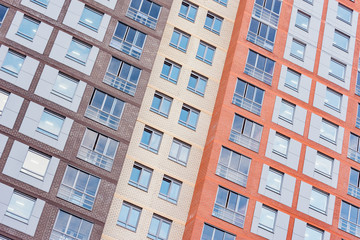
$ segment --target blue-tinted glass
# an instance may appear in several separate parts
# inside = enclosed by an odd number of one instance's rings
[[[223,21],[217,18],[215,18],[215,21],[213,27],[214,31],[218,32],[219,33],[221,28],[222,22]]]
[[[71,235],[69,236],[77,237],[77,234],[81,223],[81,219],[77,217],[73,216],[71,216],[69,226],[68,224],[68,228],[66,234]]]
[[[82,220],[82,222],[81,227],[79,231],[78,238],[81,240],[88,240],[90,238],[92,227],[92,223],[89,222],[85,220]]]
[[[223,240],[224,234],[224,232],[218,229],[215,229],[215,231],[213,239],[215,240],[216,239]]]
[[[265,72],[270,74],[271,76],[273,73],[275,62],[273,60],[269,59],[268,58],[266,64],[265,68]]]
[[[126,222],[130,209],[130,207],[126,205],[123,204],[119,215],[118,220],[119,221],[123,223],[127,223]]]
[[[198,81],[197,89],[195,89],[199,92],[204,93],[205,91],[206,86],[207,82],[207,81],[201,78],[199,78],[199,83]]]
[[[338,6],[337,17],[342,20],[348,23],[351,23],[352,14],[352,10],[344,6],[345,5],[338,4]]]
[[[100,180],[99,178],[92,176],[91,177],[90,175],[88,184],[87,186],[86,193],[90,195],[95,196]]]
[[[96,152],[103,154],[105,149],[108,138],[102,135],[99,135],[97,143],[95,148]]]
[[[126,31],[128,27],[129,26],[127,26],[124,24],[120,22],[119,21],[116,29],[114,35],[120,38],[120,39],[124,39]]]
[[[146,14],[148,14],[150,10],[151,4],[151,2],[147,0],[143,0],[143,3],[141,7],[140,11]]]
[[[136,227],[140,214],[141,213],[137,210],[133,208],[131,212],[131,216],[130,214],[129,219],[128,221],[129,225]]]
[[[102,110],[105,112],[110,113],[111,110],[113,105],[114,99],[114,98],[108,95],[107,96],[104,103]]]
[[[212,62],[214,54],[214,49],[208,47],[207,50],[205,58],[208,62]]]
[[[147,188],[148,185],[150,180],[151,174],[151,172],[143,170],[145,171],[142,172],[141,179],[139,181],[139,185],[140,185]]]
[[[140,168],[136,166],[134,166],[130,177],[130,180],[137,183],[140,177],[141,172],[141,168]]]
[[[74,187],[76,187],[74,188],[80,191],[83,192],[85,191],[85,189],[88,179],[89,175],[83,172],[79,172],[77,180]]]
[[[197,8],[193,6],[191,6],[189,10],[188,18],[189,17],[191,19],[195,19],[197,11]]]
[[[157,232],[160,222],[160,220],[156,218],[153,217],[149,228],[149,234],[150,234],[154,236],[156,236]]]
[[[161,225],[161,228],[159,234],[159,239],[167,239],[168,233],[170,229],[170,224],[166,222],[163,221]]]
[[[358,186],[359,180],[359,172],[353,169],[351,169],[350,174],[350,181],[349,179],[350,184],[355,185],[353,186]]]
[[[63,184],[70,186],[73,186],[73,184],[75,181],[77,174],[78,171],[75,169],[71,167],[68,167],[67,169],[63,180]]]
[[[179,43],[180,48],[184,49],[184,51],[187,47],[188,41],[188,37],[183,35],[182,36],[182,37],[180,41],[180,45]]]
[[[160,193],[165,194],[163,195],[167,195],[170,187],[171,181],[167,180],[168,179],[163,179],[161,186]]]
[[[82,13],[79,23],[83,25],[88,27],[93,30],[97,30],[99,27],[102,20],[103,14],[96,11],[85,6]]]
[[[180,116],[180,121],[182,121],[186,123],[188,119],[188,116],[190,111],[187,109],[182,108]]]
[[[170,78],[174,80],[177,80],[179,75],[180,69],[178,66],[173,65],[173,66]]]
[[[47,7],[48,4],[50,0],[30,0],[30,1],[38,4],[43,7]]]
[[[199,56],[203,58],[205,54],[206,46],[200,43],[197,53],[197,56]]]
[[[67,53],[67,56],[74,60],[79,62],[83,64],[85,64],[87,60],[88,56],[90,52],[91,47],[87,45],[83,44],[78,41],[74,40],[72,40]]]
[[[138,81],[140,76],[141,70],[139,68],[133,67],[132,66],[132,71],[129,81],[135,84],[137,84]]]
[[[265,69],[265,65],[266,59],[264,56],[260,55],[258,55],[258,60],[256,64],[256,68],[261,69],[259,70],[263,70]]]
[[[3,64],[1,68],[6,71],[13,75],[18,75],[23,64],[25,58],[22,56],[16,53],[9,50],[3,62]]]
[[[188,123],[190,125],[194,127],[196,127],[198,119],[198,115],[200,115],[196,112],[194,112],[192,111],[190,115],[190,117]]]
[[[236,194],[232,192],[230,192],[230,195],[228,201],[227,208],[231,210],[235,211],[235,209],[237,201],[237,194]]]
[[[103,108],[102,107],[102,105],[106,96],[106,94],[102,92],[96,90],[94,94],[94,95],[91,105],[99,109]]]
[[[235,131],[241,132],[243,125],[244,118],[239,116],[240,115],[235,115],[233,123],[233,125],[232,129],[237,130]]]
[[[341,208],[341,212],[340,215],[341,213],[341,218],[348,219],[350,206],[348,203],[342,202]]]
[[[140,7],[140,3],[141,5],[142,0],[132,0],[131,4],[129,5],[132,7],[136,9],[139,9]]]
[[[201,240],[212,240],[212,236],[214,228],[206,224],[205,223],[203,230]]]
[[[159,110],[162,98],[163,97],[157,96],[159,95],[154,95],[154,96],[151,107],[155,109]]]
[[[216,201],[216,203],[222,206],[225,206],[226,204],[228,193],[229,191],[223,188],[219,187],[218,190]]]
[[[174,31],[172,35],[171,41],[170,42],[175,45],[178,45],[180,34],[181,33],[179,33],[175,31]]]
[[[118,142],[109,138],[108,139],[108,145],[107,150],[105,154],[105,155],[109,157],[114,158],[118,145]]]
[[[269,41],[274,42],[275,41],[275,37],[276,31],[274,28],[269,27],[269,30],[267,38]]]
[[[256,61],[258,54],[250,50],[248,54],[248,56],[247,63],[253,66],[255,66]]]
[[[63,124],[64,120],[64,118],[57,116],[46,111],[44,111],[41,118],[38,126],[38,130],[52,137],[57,137],[59,134]]]
[[[245,88],[246,84],[245,82],[238,79],[235,91],[236,93],[242,96],[244,96]]]
[[[165,76],[169,76],[170,72],[170,71],[172,64],[168,63],[169,62],[164,62],[161,74]]]
[[[24,16],[24,17],[18,29],[18,30],[17,34],[29,40],[32,40],[35,36],[39,26],[39,22],[28,17]]]
[[[192,87],[190,88],[194,89],[196,88],[196,84],[198,79],[199,78],[193,75],[191,75],[189,80],[188,87]]]
[[[0,25],[1,27],[4,18],[7,12],[8,8],[3,5],[0,4]]]
[[[150,143],[150,139],[152,134],[152,132],[146,129],[145,128],[142,136],[141,143],[146,144],[144,145],[148,145]]]
[[[164,98],[163,101],[163,103],[162,103],[160,111],[165,114],[167,115],[169,111],[171,102],[172,101],[168,101],[170,100]]]
[[[135,45],[139,47],[139,48],[143,48],[143,47],[145,41],[146,35],[144,33],[138,32],[137,41],[136,39]]]
[[[54,229],[59,231],[61,232],[65,232],[70,215],[69,214],[62,211],[60,211],[58,215],[57,220],[55,224]]]
[[[160,6],[160,5],[153,3],[152,4],[152,5],[149,15],[154,18],[157,19],[159,15],[161,7]]]
[[[254,96],[255,91],[255,87],[251,85],[248,85],[245,97],[252,100]]]
[[[250,31],[256,34],[257,34],[259,25],[259,21],[253,18],[252,17],[250,25],[249,30]]]

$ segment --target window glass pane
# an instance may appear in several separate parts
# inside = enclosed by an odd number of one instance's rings
[[[291,123],[293,122],[293,118],[295,109],[295,107],[294,105],[283,100],[281,102],[279,114],[279,117]]]
[[[99,27],[102,20],[103,14],[96,11],[86,6],[85,6],[81,15],[79,23],[93,30],[97,31]]]
[[[266,188],[267,188],[276,192],[280,193],[281,189],[282,181],[283,177],[283,173],[282,173],[270,168],[268,172],[267,180],[266,184]]]
[[[289,139],[285,137],[278,134],[277,133],[274,139],[273,147],[273,151],[282,155],[286,157],[287,155],[288,146],[289,142]]]
[[[305,236],[305,240],[322,240],[323,238],[323,231],[310,226],[308,226],[306,227]]]
[[[24,222],[28,222],[31,216],[32,211],[35,203],[35,199],[34,199],[16,191],[14,191],[11,198],[10,202],[6,211],[6,214],[20,221]]]
[[[29,17],[25,16],[24,16],[22,21],[18,29],[18,30],[17,34],[27,39],[32,41],[35,36],[39,26],[40,22]]]
[[[320,211],[325,213],[327,210],[328,195],[318,190],[313,188],[312,191],[310,201],[310,206]]]
[[[345,65],[333,59],[331,59],[330,64],[329,70],[329,74],[330,74],[340,79],[344,79],[345,75]]]
[[[289,69],[287,71],[285,82],[285,86],[287,86],[293,89],[297,90],[299,85],[300,75],[300,74],[293,71]]]
[[[52,93],[61,95],[63,97],[68,100],[72,100],[76,91],[79,81],[73,79],[60,73],[59,73],[55,82],[52,89]]]
[[[324,101],[325,105],[329,107],[339,111],[341,106],[341,99],[342,95],[328,88],[327,87],[326,93],[326,97]]]
[[[85,64],[87,60],[88,56],[90,52],[91,46],[87,45],[84,44],[76,40],[72,40],[67,53],[67,56],[74,60],[75,60],[82,64]]]
[[[303,60],[304,56],[305,48],[305,44],[301,43],[297,41],[293,40],[290,54],[291,55],[302,60]]]
[[[11,74],[17,76],[20,71],[26,57],[9,50],[3,62],[1,69],[5,70],[6,72]]]
[[[316,170],[326,175],[331,176],[332,172],[332,169],[333,159],[331,159],[322,154],[318,153],[316,157],[315,164],[315,170]]]
[[[50,157],[31,149],[29,149],[22,167],[21,171],[26,173],[36,178],[42,179],[45,175],[48,165],[50,161]]]
[[[229,191],[223,188],[219,187],[218,190],[218,191],[216,199],[216,203],[222,206],[225,206],[228,194]]]
[[[42,115],[38,126],[38,130],[52,137],[53,137],[57,138],[60,133],[64,120],[64,118],[51,113],[45,110],[44,111]]]
[[[352,12],[352,10],[348,8],[341,4],[338,4],[337,18],[347,23],[351,24]]]
[[[275,221],[276,213],[275,211],[263,206],[261,212],[259,223],[260,226],[265,228],[266,229],[273,232],[274,226]]]
[[[345,51],[349,50],[348,49],[348,46],[350,37],[336,30],[335,29],[334,35],[333,44],[339,48]]]
[[[332,125],[332,124],[325,121],[323,121],[322,124],[322,126],[320,130],[320,136],[324,137],[324,138],[333,142],[336,142],[337,132],[337,126]]]
[[[295,25],[300,28],[306,31],[307,31],[309,26],[310,16],[305,14],[302,12],[298,11],[297,14],[296,18],[296,22]]]

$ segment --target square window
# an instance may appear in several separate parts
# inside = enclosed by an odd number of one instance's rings
[[[274,139],[273,143],[273,147],[272,152],[273,152],[283,157],[287,158],[288,147],[289,147],[290,138],[283,135],[277,132]]]
[[[159,197],[168,201],[175,204],[177,203],[181,187],[182,183],[176,180],[166,176],[164,176],[162,182],[159,194]]]
[[[212,63],[215,51],[215,47],[212,46],[206,43],[201,41],[199,45],[199,47],[197,53],[196,58],[208,64],[212,65]]]
[[[0,28],[2,24],[7,12],[8,8],[9,7],[3,6],[5,5],[0,4]]]
[[[263,204],[261,211],[261,213],[259,223],[259,227],[271,232],[274,232],[275,223],[277,214],[277,210],[271,208],[264,205]]]
[[[86,27],[96,32],[97,32],[102,20],[103,14],[85,5],[82,14],[78,23],[81,25]]]
[[[190,37],[191,36],[187,34],[180,31],[176,29],[174,29],[169,45],[183,52],[186,52],[188,44]]]
[[[334,33],[333,46],[334,46],[346,52],[348,51],[349,42],[350,38],[349,36],[337,30],[336,29]]]
[[[300,80],[301,74],[293,70],[288,68],[287,71],[285,81],[285,87],[287,87],[293,90],[298,91]]]
[[[61,116],[46,109],[44,109],[39,124],[36,130],[50,137],[57,139],[60,133],[63,124],[65,119],[65,117]]]
[[[247,62],[245,68],[244,73],[249,75],[269,85],[271,85],[272,81],[273,73],[275,65],[275,61],[272,60],[258,53],[251,50],[250,49],[248,53]]]
[[[25,223],[28,223],[30,219],[35,203],[36,199],[34,198],[19,192],[15,190],[12,195],[11,199],[5,214],[6,215],[10,217]]]
[[[272,168],[269,168],[266,184],[266,189],[267,189],[274,192],[278,194],[280,194],[281,190],[284,173],[283,173]]]
[[[222,5],[227,6],[227,4],[228,0],[213,0],[216,2]]]
[[[275,38],[277,30],[277,29],[270,26],[254,18],[251,18],[250,26],[248,31],[247,40],[263,48],[272,52],[273,50]]]
[[[334,159],[319,152],[318,151],[316,156],[315,163],[315,167],[314,171],[327,177],[331,178]]]
[[[336,145],[337,136],[338,126],[332,123],[327,121],[328,120],[323,119],[320,131],[320,138],[321,138],[332,143]]]
[[[317,211],[321,212],[322,214],[326,214],[329,194],[315,188],[312,188],[312,190],[310,198],[310,203],[309,207],[314,210]]]
[[[304,240],[323,240],[323,235],[324,231],[315,227],[312,226],[308,224],[307,223],[305,232],[305,236]]]
[[[85,65],[91,50],[92,46],[89,45],[78,40],[73,38],[69,47],[66,57],[74,61],[83,65]]]
[[[339,3],[338,2],[337,19],[338,19],[342,21],[351,25],[352,16],[353,10],[352,10],[345,6]]]
[[[155,92],[150,110],[161,115],[165,117],[168,117],[172,101],[172,98],[169,97],[161,93],[157,92]]]
[[[201,96],[204,96],[205,91],[207,83],[207,78],[200,75],[196,73],[192,72],[188,83],[187,89]]]
[[[195,20],[198,8],[199,7],[189,2],[183,1],[181,5],[180,11],[178,15],[192,22],[196,21]]]
[[[294,39],[293,40],[291,48],[290,55],[302,61],[304,60],[304,57],[306,44],[300,42]]]
[[[309,24],[311,16],[300,11],[297,11],[296,21],[295,22],[295,26],[307,32],[309,27]]]
[[[154,240],[167,240],[169,234],[172,221],[169,220],[158,215],[156,215],[154,214],[151,221],[147,237]]]
[[[24,16],[16,34],[28,40],[32,41],[34,38],[38,29],[40,22],[32,18],[25,15]]]
[[[178,80],[180,72],[181,66],[175,63],[168,60],[165,60],[163,66],[160,76],[165,79],[170,81],[171,82],[176,84]]]
[[[5,58],[1,67],[1,71],[2,70],[7,73],[16,77],[17,77],[20,71],[26,57],[26,56],[23,55],[9,49],[9,50]]]
[[[134,163],[129,182],[129,184],[133,186],[143,190],[147,192],[148,188],[152,174],[152,170],[148,168],[137,163]]]
[[[126,202],[123,202],[117,222],[117,225],[121,226],[135,232],[137,228],[138,223],[142,209],[136,206]]]
[[[186,166],[188,159],[190,151],[191,146],[188,144],[176,139],[173,139],[173,140],[169,155],[168,157],[172,160],[185,166]]]
[[[212,13],[208,12],[206,18],[204,28],[213,32],[217,34],[220,34],[221,26],[222,26],[223,18],[219,17]]]
[[[147,127],[145,127],[143,133],[140,144],[140,146],[146,149],[155,153],[157,153],[159,149],[162,137],[162,133],[157,131],[154,129]]]
[[[293,104],[283,99],[282,98],[279,113],[279,118],[292,124],[293,122],[294,114],[296,106],[296,105]]]
[[[60,72],[59,73],[51,91],[51,93],[61,97],[71,102],[75,94],[79,81],[72,78]]]
[[[197,110],[193,108],[186,105],[183,105],[178,123],[187,127],[193,130],[196,130],[198,119],[200,112]]]
[[[265,91],[259,88],[240,79],[237,79],[237,81],[232,103],[258,115],[260,115]]]
[[[203,228],[201,240],[235,240],[236,236],[232,234],[220,229],[209,225],[205,223]]]
[[[345,75],[346,65],[332,58],[331,58],[330,62],[329,71],[329,75],[330,75],[334,77],[340,79],[338,80],[344,81]]]
[[[21,169],[21,172],[25,173],[29,175],[38,179],[43,180],[47,170],[51,157],[51,156],[45,154],[38,151],[34,149],[30,148],[27,153],[25,160]]]
[[[348,203],[342,200],[341,204],[341,208],[339,220],[339,229],[340,229],[353,235],[359,237],[360,235],[358,231],[359,227],[358,226],[358,218],[360,211],[359,207],[356,206]]]
[[[161,6],[149,0],[132,0],[128,9],[126,16],[150,28],[155,29],[157,24],[161,9]]]
[[[9,96],[10,94],[10,93],[5,91],[1,89],[0,90],[0,116],[1,116],[3,112]]]
[[[326,91],[326,96],[324,100],[324,105],[330,108],[339,112],[340,112],[342,96],[343,95],[329,88],[327,88]]]
[[[30,1],[39,5],[42,7],[47,8],[48,4],[50,0],[30,0]]]

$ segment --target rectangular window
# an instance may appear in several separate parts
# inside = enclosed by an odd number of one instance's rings
[[[173,139],[173,140],[169,154],[168,158],[182,165],[186,166],[188,159],[191,147],[190,145],[179,140],[175,139]]]
[[[207,83],[207,78],[198,74],[194,72],[192,72],[190,76],[188,84],[187,89],[201,96],[204,96]]]
[[[340,112],[341,106],[342,94],[339,93],[329,88],[326,88],[326,96],[324,100],[324,105],[330,108],[339,112]]]
[[[293,120],[295,111],[296,105],[293,104],[283,99],[282,98],[279,111],[279,115],[278,117],[283,120],[291,124],[293,124]]]
[[[40,21],[34,19],[28,16],[24,15],[21,23],[16,34],[30,41],[32,41],[33,40],[35,36],[37,31],[40,24]]]
[[[360,96],[360,71],[357,72],[357,77],[355,89],[355,94],[359,96]],[[358,68],[360,68],[360,60],[358,64],[359,65]]]
[[[342,200],[341,207],[339,223],[339,229],[340,229],[351,234],[355,236],[360,237],[360,230],[359,217],[358,217],[360,213],[359,208],[356,206],[343,201]]]
[[[17,220],[25,223],[29,223],[30,218],[35,204],[36,199],[15,190],[13,193],[5,214],[6,215]]]
[[[350,137],[349,142],[348,153],[347,157],[355,161],[360,163],[360,137],[357,135],[351,132],[350,133]]]
[[[256,0],[254,5],[253,12],[252,14],[258,18],[259,18],[264,21],[268,22],[277,27],[281,8],[282,1],[280,0]]]
[[[137,163],[134,163],[130,178],[128,183],[133,186],[145,191],[147,191],[150,181],[152,174],[152,170],[144,166]]]
[[[4,19],[8,10],[8,7],[4,6],[5,5],[0,4],[0,27],[2,26]]]
[[[310,208],[323,214],[326,214],[327,210],[327,206],[328,202],[329,194],[322,191],[313,187],[312,190],[310,199],[310,203],[309,208]]]
[[[273,147],[272,152],[277,154],[285,158],[287,158],[288,151],[290,140],[290,138],[281,134],[277,132],[276,131],[275,137],[273,141]]]
[[[85,43],[81,41],[74,38],[73,38],[68,50],[66,57],[74,61],[83,65],[87,64],[86,63],[91,50],[92,46]]]
[[[148,27],[155,30],[161,9],[161,6],[149,0],[132,0],[126,14],[126,16]]]
[[[214,14],[210,12],[208,12],[206,18],[204,28],[217,34],[220,34],[221,26],[222,26],[223,18],[219,17]]]
[[[222,5],[227,6],[227,4],[228,0],[213,0],[216,2]]]
[[[42,7],[47,8],[48,4],[50,0],[29,0],[32,2],[41,6]]]
[[[320,138],[321,138],[334,144],[336,144],[337,136],[338,126],[324,119],[323,118],[320,132]]]
[[[308,224],[307,223],[305,232],[305,236],[304,240],[323,240],[323,237],[324,231]]]
[[[218,228],[212,226],[205,223],[203,228],[201,240],[235,240],[236,236],[232,234]]]
[[[244,187],[246,187],[247,183],[249,170],[251,162],[251,158],[249,158],[239,153],[224,147],[222,147],[218,162],[217,168],[216,170],[216,174],[231,181]]]
[[[44,109],[39,123],[37,129],[37,131],[42,133],[50,137],[57,139],[60,133],[62,127],[65,120],[65,117],[62,116],[52,112],[46,109]]]
[[[146,38],[146,34],[143,33],[135,29],[120,22],[118,22],[118,23],[113,36],[110,43],[110,46],[115,48],[116,49],[137,59],[140,59],[140,57],[142,53]]]
[[[195,20],[198,8],[199,7],[189,2],[185,1],[183,1],[180,8],[179,16],[184,18],[192,22],[196,21]]]
[[[269,85],[271,85],[272,81],[273,73],[275,65],[275,61],[272,60],[251,50],[250,49],[248,53],[247,62],[245,68],[244,73],[249,75]]]
[[[150,109],[152,111],[161,115],[165,117],[168,117],[172,101],[172,98],[169,97],[161,93],[157,92],[155,92],[152,103]]]
[[[185,33],[180,31],[181,30],[174,29],[169,45],[183,52],[186,52],[188,44],[190,37],[191,36]]]
[[[181,66],[169,60],[165,60],[163,66],[160,76],[161,77],[171,82],[176,84],[178,80],[180,72]]]
[[[307,32],[309,27],[309,24],[311,16],[303,12],[298,10],[297,13],[296,17],[295,26]]]
[[[56,95],[65,99],[71,102],[75,94],[79,81],[60,72],[59,73],[51,91],[52,94]]]
[[[101,23],[103,15],[103,13],[97,11],[85,5],[84,10],[83,8],[82,14],[78,23],[81,25],[86,27],[96,32],[97,32]]]
[[[51,233],[50,239],[64,239],[85,240],[89,240],[92,230],[93,224],[90,222],[73,215],[72,215],[61,210],[59,210],[53,229]]]
[[[247,36],[247,40],[261,47],[267,49],[265,50],[273,51],[274,44],[276,33],[276,28],[274,28],[254,18],[251,18],[249,29]]]
[[[332,58],[331,58],[330,62],[329,71],[329,75],[330,75],[342,81],[344,81],[346,68],[346,65]]]
[[[274,192],[280,195],[284,173],[272,168],[269,168],[266,184],[266,189],[267,189]]]
[[[117,221],[117,225],[121,226],[135,232],[137,228],[140,216],[142,210],[141,208],[126,202],[123,202],[121,210]]]
[[[334,33],[333,46],[334,46],[346,52],[348,51],[348,49],[350,38],[349,36],[337,30],[336,29]]]
[[[175,204],[177,203],[180,192],[181,187],[182,183],[176,180],[166,176],[164,176],[162,182],[159,194],[159,197],[168,201]]]
[[[8,98],[10,94],[10,93],[5,91],[1,89],[0,90],[0,116],[1,116],[3,112],[7,102]]]
[[[172,222],[172,221],[155,214],[154,214],[151,221],[147,237],[154,240],[167,240],[169,235],[170,229]]]
[[[348,194],[358,199],[360,199],[360,184],[359,180],[360,173],[359,171],[353,168],[351,168],[350,171],[350,175],[348,189]]]
[[[87,108],[84,116],[111,128],[117,130],[119,125],[121,116],[125,105],[125,102],[96,89],[95,89],[91,100]]]
[[[140,144],[140,146],[146,149],[155,153],[157,153],[159,149],[163,133],[159,132],[156,130],[146,126],[144,129]]]
[[[276,210],[265,205],[263,205],[261,211],[261,213],[259,223],[259,227],[271,232],[274,232],[275,225],[277,213],[277,210]]]
[[[1,67],[1,70],[13,76],[17,77],[20,72],[22,66],[25,60],[26,56],[25,56],[14,51],[9,49]]]
[[[110,138],[106,136],[89,129],[86,129],[77,157],[92,164],[104,169],[108,171],[111,171],[112,166],[119,143],[119,142]]]
[[[225,221],[235,225],[243,229],[245,219],[248,201],[248,198],[239,194],[219,186],[218,189],[216,198],[212,215]]]
[[[251,112],[255,114],[260,115],[261,111],[264,94],[265,91],[238,78],[237,81],[235,91],[233,97],[232,103]]]
[[[58,197],[77,205],[89,210],[92,210],[100,182],[100,178],[94,176],[74,168],[69,166],[67,166],[64,176],[57,195]]]
[[[332,171],[334,159],[330,157],[319,152],[318,151],[316,157],[315,162],[315,166],[314,171],[327,177],[330,178],[332,177]]]
[[[138,68],[116,58],[112,57],[109,64],[107,71],[104,77],[103,82],[115,88],[132,96],[134,96],[136,91],[137,86],[141,73],[141,69]]]
[[[197,53],[196,58],[208,64],[212,65],[214,55],[215,51],[215,47],[212,46],[204,42],[200,41],[200,42]]]
[[[301,75],[301,74],[291,69],[287,68],[286,78],[285,79],[285,83],[284,85],[290,89],[295,90],[293,91],[298,91]]]
[[[298,41],[298,40],[293,39],[292,45],[291,48],[290,55],[302,61],[304,60],[304,57],[306,44],[303,43]]]
[[[189,106],[185,105],[184,104],[181,110],[180,117],[178,123],[189,128],[193,130],[196,130],[196,128],[200,112],[197,110]]]
[[[352,16],[353,10],[352,10],[345,6],[339,3],[338,2],[337,19],[338,19],[346,23],[351,25]]]
[[[21,173],[22,172],[38,179],[43,180],[47,170],[51,157],[51,156],[45,154],[34,149],[30,148],[29,148],[21,169]]]

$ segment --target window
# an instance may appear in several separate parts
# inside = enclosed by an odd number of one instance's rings
[[[183,105],[178,123],[187,127],[193,130],[196,130],[196,128],[200,112],[197,110],[193,108],[186,105]]]
[[[186,52],[190,35],[187,34],[180,31],[176,29],[175,28],[171,38],[170,43],[169,45],[181,51]]]
[[[273,152],[283,157],[287,158],[287,154],[290,140],[290,138],[281,134],[277,132],[275,135],[275,137],[273,143],[273,147],[272,152]]]
[[[212,226],[205,223],[203,228],[201,240],[235,240],[236,236],[232,234],[218,228]]]
[[[147,237],[151,239],[158,240],[167,240],[168,238],[169,233],[172,221],[171,223],[171,221],[160,216],[154,214],[151,221]]]
[[[92,46],[89,45],[78,40],[73,38],[68,50],[66,57],[70,59],[83,65],[85,65],[88,57],[90,53]]]
[[[258,152],[261,138],[262,130],[263,126],[260,125],[254,122],[239,115],[235,114],[232,126],[230,137],[230,141],[232,141],[247,148],[256,152]]]
[[[328,120],[323,119],[320,131],[320,138],[321,138],[330,142],[334,144],[336,144],[337,136],[338,126],[333,124],[332,123],[327,121]]]
[[[163,66],[160,76],[165,79],[170,81],[171,82],[176,84],[179,77],[181,66],[168,60],[165,60]]]
[[[39,124],[36,130],[50,137],[57,139],[60,133],[63,124],[65,119],[65,117],[61,116],[50,111],[46,109],[44,109]]]
[[[300,42],[294,39],[293,40],[291,48],[290,55],[300,60],[303,60],[304,58],[304,56],[306,44]]]
[[[142,189],[142,190],[147,191],[150,181],[152,173],[152,170],[146,167],[136,163],[134,163],[129,182],[129,184],[135,187]]]
[[[30,1],[35,3],[45,8],[47,8],[48,4],[50,0],[30,0]]]
[[[350,132],[350,137],[349,142],[348,153],[347,157],[357,162],[360,162],[360,148],[359,141],[360,137],[356,135],[355,134]]]
[[[9,96],[10,94],[10,93],[5,91],[1,89],[0,90],[0,116],[1,116],[3,112]]]
[[[262,20],[268,22],[277,27],[279,19],[279,17],[281,6],[282,1],[280,0],[256,0],[254,5],[253,14],[253,15]]]
[[[162,182],[159,194],[159,197],[168,201],[175,204],[177,203],[181,187],[182,183],[176,180],[166,176],[164,176]]]
[[[323,235],[324,231],[315,227],[312,226],[308,224],[307,223],[305,232],[305,236],[304,240],[323,240]]]
[[[348,190],[348,194],[358,199],[360,199],[360,178],[359,180],[360,173],[358,170],[351,168],[350,171],[350,176]]]
[[[297,13],[295,24],[295,26],[307,32],[309,27],[310,18],[312,18],[307,14],[303,13],[303,12],[298,10]]]
[[[57,196],[72,203],[80,206],[86,209],[91,210],[93,207],[100,182],[100,178],[94,176],[74,168],[69,166],[68,165],[61,184]]]
[[[7,12],[8,8],[8,7],[5,6],[0,4],[0,28],[2,24]]]
[[[344,81],[345,75],[346,65],[332,58],[331,57],[329,71],[329,75],[333,76],[333,77],[337,78],[342,81]]]
[[[28,40],[32,41],[34,38],[38,29],[40,22],[32,18],[25,15],[24,16],[16,34]]]
[[[218,162],[217,168],[216,170],[216,174],[227,179],[240,185],[246,187],[251,160],[251,159],[243,155],[224,147],[222,147]]]
[[[288,68],[285,80],[285,87],[287,87],[293,90],[298,91],[300,80],[301,74],[293,70]]]
[[[272,168],[269,168],[266,184],[266,189],[267,189],[276,193],[280,194],[281,190],[284,173],[283,173]]]
[[[155,153],[157,153],[159,149],[161,140],[162,138],[162,133],[155,130],[151,128],[147,127],[145,127],[143,133],[140,144],[140,146]]]
[[[343,95],[329,88],[327,88],[326,91],[326,96],[324,101],[324,105],[332,109],[340,112],[342,96]]]
[[[338,19],[347,23],[351,25],[352,16],[353,10],[350,9],[343,5],[339,3],[338,6],[337,15],[337,19]]]
[[[245,73],[269,85],[271,85],[272,79],[275,63],[274,61],[270,59],[251,50],[249,50],[247,61],[244,72]]]
[[[333,163],[334,159],[330,157],[319,152],[318,151],[316,156],[315,163],[315,167],[314,171],[327,177],[331,178],[332,174]]]
[[[201,96],[204,96],[205,90],[207,83],[207,78],[200,75],[196,73],[192,72],[188,83],[187,89]]]
[[[174,138],[172,144],[168,158],[176,162],[185,166],[187,163],[190,151],[191,146],[188,144]]]
[[[257,0],[254,2],[259,5],[264,7],[265,9],[274,13],[280,14],[281,2],[280,0]]]
[[[86,27],[92,30],[97,32],[102,20],[103,14],[85,5],[82,14],[78,23],[81,25]]]
[[[94,93],[88,107],[87,108],[85,113],[85,117],[87,117],[109,127],[117,131],[119,125],[121,116],[124,108],[125,103],[121,100],[111,96],[105,93],[95,89]]]
[[[147,0],[132,0],[128,9],[126,16],[150,28],[155,29],[157,24],[161,9],[161,6],[151,1]]]
[[[199,47],[197,53],[196,58],[208,64],[212,65],[212,63],[215,51],[215,47],[211,46],[208,44],[204,42],[200,41]]]
[[[146,38],[146,34],[143,33],[139,31],[120,22],[118,22],[117,27],[111,40],[110,45],[110,46],[131,56],[137,59],[139,59],[142,53]]]
[[[25,158],[25,160],[21,169],[21,172],[25,173],[29,175],[38,179],[43,180],[49,164],[51,157],[52,156],[47,155],[36,150],[31,148],[30,147]]]
[[[265,91],[238,78],[235,90],[233,97],[232,103],[258,115],[260,115],[261,111],[264,94]]]
[[[113,56],[109,64],[108,69],[104,77],[103,82],[115,88],[132,96],[134,96],[136,91],[137,86],[141,73],[141,69],[138,68],[120,60],[114,57]]]
[[[213,32],[217,34],[220,34],[221,26],[222,26],[223,18],[219,17],[212,13],[208,12],[206,18],[204,28]]]
[[[279,116],[278,117],[283,120],[292,124],[293,123],[293,119],[296,106],[296,105],[293,104],[283,99],[282,98],[279,112]]]
[[[85,240],[89,240],[90,238],[91,233],[93,225],[92,223],[80,218],[65,212],[61,210],[59,210],[50,238],[51,239],[64,239]]]
[[[168,116],[172,101],[172,98],[169,97],[161,93],[157,92],[155,92],[150,110],[163,116],[168,117]]]
[[[225,221],[235,225],[243,229],[245,219],[247,206],[248,202],[248,198],[239,194],[219,186],[216,198],[212,215]]]
[[[334,33],[333,46],[334,46],[346,52],[348,51],[348,47],[350,38],[349,36],[337,30],[336,29]]]
[[[25,223],[28,223],[30,219],[35,203],[36,199],[15,190],[12,195],[11,199],[6,211],[5,215]]]
[[[324,214],[326,214],[329,194],[315,188],[312,188],[311,196],[310,199],[310,203],[309,207],[314,210]]]
[[[123,202],[121,210],[117,221],[117,225],[121,226],[135,232],[136,231],[139,219],[142,209],[134,205],[130,204],[126,202]]]
[[[20,71],[26,57],[26,56],[23,55],[9,49],[9,50],[5,58],[1,67],[1,70],[7,73],[16,77],[17,77]]]
[[[119,143],[119,142],[110,138],[106,136],[89,129],[87,129],[84,135],[77,157],[92,164],[109,171],[111,170],[112,166]]]
[[[360,237],[360,218],[358,217],[360,212],[358,207],[343,201],[342,200],[341,207],[339,223],[339,229],[349,233],[358,237]]]
[[[60,72],[59,73],[51,91],[51,93],[63,98],[71,102],[75,94],[79,81],[72,78]]]
[[[254,18],[252,18],[250,23],[249,32],[248,30],[247,40],[253,43],[270,51],[272,51],[273,50],[276,32],[276,29]]]
[[[216,2],[225,6],[227,6],[227,4],[228,0],[213,0]]]
[[[192,22],[196,21],[195,20],[198,8],[199,7],[191,3],[184,1],[183,1],[181,5],[180,11],[178,15]]]
[[[277,210],[271,208],[265,205],[263,205],[261,211],[261,213],[259,223],[259,227],[269,231],[272,232],[274,232],[275,223],[277,214]]]

